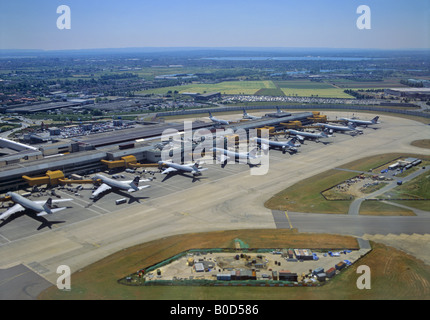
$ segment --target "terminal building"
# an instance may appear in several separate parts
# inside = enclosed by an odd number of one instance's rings
[[[4,164],[0,169],[0,192],[4,192],[17,190],[28,185],[22,177],[27,176],[31,177],[45,175],[47,171],[61,170],[66,177],[73,174],[84,175],[108,169],[105,161],[120,161],[128,156],[132,156],[140,163],[154,164],[161,160],[161,152],[163,145],[160,137],[168,130],[179,134],[185,130],[184,124],[176,123],[162,123],[157,124],[145,125],[139,128],[125,129],[115,132],[104,133],[65,140],[52,144],[45,144],[39,148],[31,147],[20,152],[19,157],[13,161],[8,160],[4,161],[5,157],[0,157]],[[302,112],[291,114],[287,113],[285,117],[277,118],[266,118],[233,123],[224,127],[235,131],[240,129],[245,130],[267,128],[284,128],[282,123],[287,123],[291,121],[299,121],[304,124],[312,123],[313,112]],[[213,133],[216,129],[213,123],[205,122],[192,122],[192,130],[207,129]],[[22,152],[29,153],[24,156]],[[11,144],[22,145],[18,143]]]

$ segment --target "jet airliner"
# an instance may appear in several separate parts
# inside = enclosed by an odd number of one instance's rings
[[[69,201],[73,201],[73,199],[65,199],[53,200],[50,197],[48,200],[38,201],[33,201],[13,192],[9,192],[5,194],[16,204],[10,208],[6,211],[0,215],[0,219],[4,220],[13,214],[27,210],[27,209],[37,213],[37,216],[43,216],[48,214],[52,214],[60,211],[66,209],[66,207],[56,208],[52,208],[53,203],[56,203]]]

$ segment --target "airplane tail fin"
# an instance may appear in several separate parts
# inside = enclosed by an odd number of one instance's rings
[[[140,177],[138,176],[136,176],[130,184],[131,187],[136,190],[137,188],[138,190],[139,180],[140,182]]]
[[[212,117],[211,111],[208,111],[209,115],[209,117]]]
[[[379,116],[376,116],[373,120],[372,118],[372,123],[376,124],[378,122]]]
[[[44,210],[49,213],[50,211],[51,213],[52,205],[52,198],[49,198],[43,206]]]
[[[348,125],[348,127],[352,129],[356,129],[356,125],[353,123],[349,122]]]
[[[293,138],[289,141],[288,141],[287,145],[291,147],[295,147],[295,144],[296,140],[297,139]]]
[[[196,161],[192,167],[192,169],[196,172],[198,172],[200,170],[199,167],[199,163],[197,162]]]
[[[249,151],[248,155],[249,155],[250,158],[256,157],[258,149],[256,148],[252,149],[254,150]]]

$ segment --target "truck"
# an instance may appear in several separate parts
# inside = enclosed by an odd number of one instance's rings
[[[121,204],[126,203],[127,199],[125,198],[121,198],[123,199],[119,199],[115,201],[116,205],[120,205]]]

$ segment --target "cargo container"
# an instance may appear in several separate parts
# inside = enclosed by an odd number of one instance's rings
[[[312,273],[312,275],[316,275],[320,273],[323,273],[324,272],[324,268],[320,267],[319,267],[315,269],[314,269]]]
[[[295,253],[297,259],[302,260],[313,260],[313,255],[311,251],[307,249],[294,249],[294,253]]]
[[[342,270],[346,265],[343,261],[335,265],[336,270]]]
[[[297,281],[298,276],[297,273],[293,273],[287,270],[281,270],[283,271],[279,271],[278,276],[279,276],[279,280],[288,281]]]
[[[333,277],[335,275],[336,271],[337,270],[333,267],[329,269],[326,271],[326,276],[329,278]]]
[[[204,272],[205,270],[203,263],[199,262],[200,263],[195,263],[194,267],[196,272]]]
[[[326,277],[326,273],[320,273],[316,275],[318,281],[322,282],[325,281]]]
[[[231,275],[229,274],[217,274],[217,280],[222,281],[230,281],[231,279]]]

